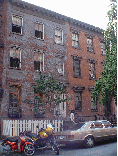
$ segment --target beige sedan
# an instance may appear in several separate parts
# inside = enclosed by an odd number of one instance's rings
[[[80,128],[76,130],[68,130],[61,132],[59,133],[61,134],[58,134],[56,141],[61,144],[75,144],[77,145],[82,144],[87,147],[93,147],[95,143],[95,142],[100,141],[102,142],[103,140],[112,139],[117,139],[117,127],[113,127],[111,123],[109,121],[105,120],[98,120],[94,121],[91,121],[85,122],[83,126]]]

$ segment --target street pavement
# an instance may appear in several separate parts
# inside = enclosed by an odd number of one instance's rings
[[[95,145],[95,147],[91,148],[85,148],[82,146],[76,148],[71,146],[72,147],[60,147],[60,154],[58,155],[63,156],[117,156],[117,142],[112,141],[108,141],[106,142],[100,143]],[[48,149],[43,152],[37,152],[33,155],[36,156],[55,156],[55,154],[52,150]],[[25,156],[24,154],[20,154],[12,153],[9,155],[2,155],[2,151],[1,153],[2,147],[0,146],[0,152],[1,152],[0,156]],[[2,143],[2,141],[0,141],[0,145]]]

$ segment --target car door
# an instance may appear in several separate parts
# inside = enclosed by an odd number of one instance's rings
[[[107,138],[105,139],[108,139],[116,137],[117,133],[117,128],[116,127],[112,127],[111,123],[108,121],[103,121],[105,131],[106,131]]]
[[[103,140],[104,135],[103,130],[103,126],[101,122],[99,121],[95,121],[93,124],[95,125],[91,127],[91,132],[97,142],[98,141]]]

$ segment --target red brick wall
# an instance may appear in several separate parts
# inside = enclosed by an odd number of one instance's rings
[[[100,77],[100,73],[102,72],[102,66],[101,62],[104,62],[105,57],[101,55],[101,48],[99,38],[103,38],[103,35],[99,36],[96,34],[91,33],[93,32],[87,32],[88,34],[92,34],[94,36],[93,41],[93,45],[94,51],[95,53],[88,52],[87,49],[87,43],[86,36],[86,31],[81,29],[79,26],[75,29],[80,31],[79,38],[79,48],[81,49],[73,48],[72,45],[72,41],[70,28],[75,28],[74,24],[73,26],[68,23],[67,24],[68,46],[67,45],[68,57],[67,61],[68,67],[67,69],[68,73],[68,79],[70,83],[69,86],[69,94],[73,96],[73,100],[72,100],[68,102],[69,108],[71,110],[75,109],[74,94],[74,92],[72,88],[74,86],[81,87],[85,87],[84,91],[82,93],[82,111],[75,111],[80,115],[86,115],[88,116],[94,114],[98,114],[103,115],[103,107],[101,108],[98,105],[98,112],[91,112],[91,100],[90,91],[87,89],[90,88],[95,84],[94,80],[90,80],[89,77],[89,62],[87,62],[87,59],[92,59],[96,61],[95,66],[96,78],[99,77]],[[80,65],[81,69],[81,77],[83,78],[74,78],[73,75],[73,59],[71,55],[77,56],[82,58]],[[99,110],[101,109],[101,111]]]

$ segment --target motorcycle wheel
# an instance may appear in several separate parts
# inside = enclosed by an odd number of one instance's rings
[[[59,155],[59,147],[58,149],[57,145],[53,145],[52,148],[52,150],[56,153],[54,154]]]
[[[9,154],[9,152],[11,151],[11,147],[10,146],[7,142],[3,144],[3,153]]]
[[[24,148],[24,152],[26,156],[30,155],[30,156],[34,154],[35,150],[34,146],[30,144],[26,144]]]

